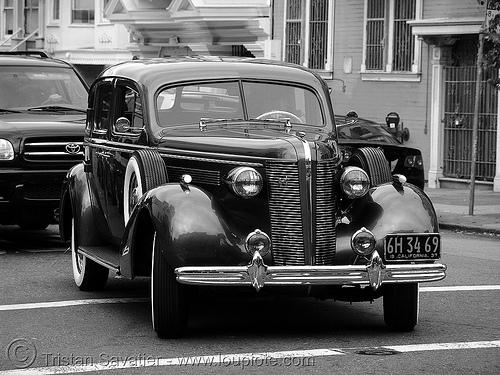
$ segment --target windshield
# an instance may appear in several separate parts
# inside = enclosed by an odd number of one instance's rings
[[[234,82],[219,82],[185,85],[166,88],[159,93],[156,100],[158,120],[161,126],[166,126],[186,124],[197,124],[202,119],[241,120],[255,120],[282,121],[289,119],[291,123],[301,123],[316,126],[324,126],[324,119],[319,100],[313,92],[303,87],[275,83],[261,82]]]
[[[385,143],[398,144],[400,143],[393,135],[379,124],[373,123],[367,121],[361,120],[343,124],[340,118],[336,117],[337,132],[339,140],[370,141],[374,142],[376,141]]]
[[[28,109],[33,107],[50,106],[61,106],[79,109],[86,110],[88,93],[85,87],[73,70],[64,68],[52,67],[37,67],[20,66],[16,67],[2,67],[0,71],[0,108],[4,109],[17,110]]]

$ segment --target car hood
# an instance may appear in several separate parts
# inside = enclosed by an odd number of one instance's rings
[[[318,158],[338,158],[339,154],[335,134],[326,129],[294,124],[290,130],[286,131],[283,124],[270,123],[240,123],[231,125],[225,124],[209,124],[205,130],[200,130],[199,126],[192,125],[175,127],[164,129],[161,133],[160,147],[179,150],[215,154],[226,157],[242,156],[256,158],[296,160],[304,151],[304,142],[308,142],[315,150]]]
[[[85,113],[71,115],[65,114],[59,114],[35,113],[27,112],[25,113],[14,113],[0,114],[0,133],[2,138],[10,138],[15,137],[16,139],[36,136],[67,135],[79,135],[83,137],[83,132],[85,125]]]

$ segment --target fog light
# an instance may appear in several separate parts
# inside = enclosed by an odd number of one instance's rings
[[[270,249],[271,243],[269,236],[265,233],[257,229],[250,233],[247,237],[245,243],[245,247],[247,252],[252,256],[257,250],[262,257],[269,253]]]
[[[376,242],[374,234],[370,231],[363,227],[359,230],[354,233],[351,238],[351,247],[353,251],[357,254],[362,256],[366,256],[370,254],[374,251]]]

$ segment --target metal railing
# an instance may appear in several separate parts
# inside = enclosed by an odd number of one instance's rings
[[[23,30],[20,27],[17,31],[12,34],[7,38],[0,43],[0,47],[8,42],[15,36]]]
[[[39,30],[39,28],[38,28],[30,34],[22,39],[19,43],[10,49],[9,52],[15,51],[21,45],[27,41],[33,36],[37,34],[38,34]]]

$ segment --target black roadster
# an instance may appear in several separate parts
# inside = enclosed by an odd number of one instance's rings
[[[84,142],[85,161],[68,172],[60,203],[60,232],[63,240],[70,240],[75,283],[83,290],[103,289],[107,281],[109,270],[128,278],[151,275],[151,297],[153,326],[159,337],[177,337],[187,330],[189,300],[207,288],[231,286],[234,293],[250,288],[347,301],[369,301],[383,296],[385,323],[394,330],[411,331],[417,323],[419,299],[418,284],[445,278],[445,265],[436,262],[440,257],[440,236],[434,207],[424,192],[400,175],[392,175],[384,155],[379,148],[361,147],[345,164],[342,160],[328,87],[318,75],[300,66],[256,59],[234,59],[186,57],[179,59],[137,60],[110,67],[99,76],[91,87]]]

